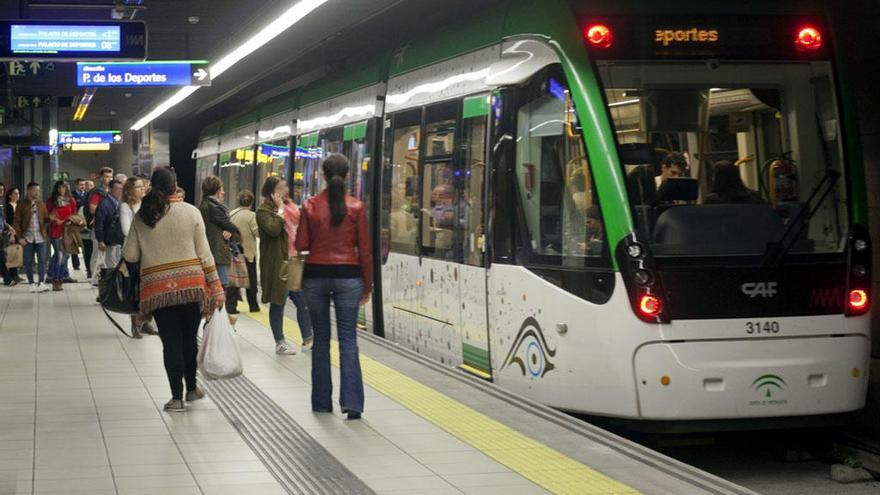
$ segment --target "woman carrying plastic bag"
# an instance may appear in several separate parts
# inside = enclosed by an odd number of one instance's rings
[[[206,378],[213,379],[232,378],[242,374],[242,359],[236,335],[227,315],[225,308],[220,308],[206,324],[203,331],[203,339],[198,358],[199,366]]]

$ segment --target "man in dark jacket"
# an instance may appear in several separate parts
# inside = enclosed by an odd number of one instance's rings
[[[77,178],[75,181],[73,191],[71,193],[75,200],[78,208],[82,207],[85,203],[86,196],[85,185],[85,180],[81,178]],[[80,270],[80,261],[78,252],[71,255],[71,259],[74,270]]]
[[[109,244],[108,238],[111,227],[119,208],[119,202],[122,195],[123,184],[115,179],[110,181],[109,186],[109,194],[101,200],[95,212],[95,224],[94,233],[95,239],[98,243],[98,249],[103,258],[102,266],[108,268],[115,267],[119,260],[121,251],[121,246]]]

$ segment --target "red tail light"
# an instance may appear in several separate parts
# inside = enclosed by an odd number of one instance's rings
[[[798,32],[795,42],[799,49],[809,51],[819,50],[823,45],[823,40],[821,32],[816,28],[809,26],[803,26]]]
[[[866,310],[869,304],[869,299],[867,291],[860,289],[854,289],[849,291],[848,300],[848,304],[851,311],[857,313]]]
[[[605,25],[601,24],[593,24],[586,27],[584,34],[586,39],[592,46],[600,48],[609,48],[612,44],[613,38],[611,29]]]
[[[657,297],[650,294],[643,294],[639,302],[639,311],[644,315],[648,317],[655,317],[662,311],[662,301]]]

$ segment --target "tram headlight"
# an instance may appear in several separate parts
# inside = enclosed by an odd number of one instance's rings
[[[627,246],[627,254],[632,258],[640,258],[644,253],[644,248],[639,244],[635,243]]]
[[[659,298],[651,294],[643,294],[639,302],[639,311],[644,315],[648,317],[655,317],[662,311],[662,303]]]
[[[863,239],[856,239],[853,244],[855,251],[859,252],[863,252],[867,249],[868,245],[867,241]]]
[[[653,279],[650,273],[646,270],[640,269],[636,269],[633,273],[633,277],[636,283],[643,286],[651,285]]]
[[[868,273],[868,272],[867,268],[863,265],[855,265],[853,268],[853,275],[858,278],[860,278],[865,277]]]
[[[850,308],[853,312],[860,312],[868,308],[869,300],[867,291],[860,289],[854,289],[850,291],[848,297],[848,304]]]

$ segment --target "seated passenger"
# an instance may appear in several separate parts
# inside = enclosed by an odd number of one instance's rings
[[[730,161],[725,160],[714,163],[713,183],[712,192],[704,198],[704,204],[751,204],[764,202],[759,193],[748,188],[741,180],[739,168]]]
[[[687,157],[683,153],[677,152],[672,152],[667,154],[661,163],[661,173],[654,178],[655,182],[655,189],[659,189],[665,180],[669,178],[679,177],[683,176],[688,167]]]
[[[632,202],[636,205],[657,206],[659,200],[657,196],[657,192],[650,168],[649,166],[637,166],[630,171],[627,175],[626,181],[628,193]]]

